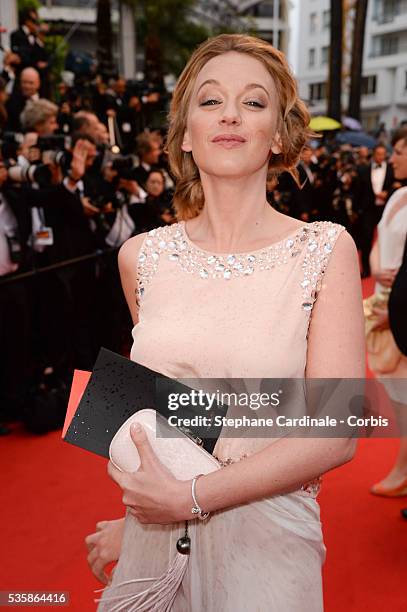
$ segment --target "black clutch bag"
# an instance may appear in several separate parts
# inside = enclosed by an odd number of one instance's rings
[[[145,409],[154,409],[167,419],[172,413],[168,408],[167,398],[169,393],[182,393],[190,391],[190,387],[106,349],[102,348],[99,353],[92,374],[65,434],[63,440],[109,459],[109,449],[111,441],[124,422],[137,411]],[[211,454],[221,431],[221,426],[210,425],[206,429],[199,426],[199,429],[179,427],[180,431],[190,437]],[[196,415],[196,409],[191,406],[184,406],[178,410],[178,415],[184,418]],[[222,416],[226,415],[227,406],[216,405],[215,412]]]

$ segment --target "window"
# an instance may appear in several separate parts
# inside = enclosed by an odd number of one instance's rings
[[[329,61],[329,55],[330,47],[328,46],[324,46],[321,50],[321,64],[324,65],[328,63]]]
[[[405,0],[377,0],[374,9],[374,17],[378,22],[379,24],[388,23],[392,21],[399,15],[405,12]]]
[[[383,36],[381,40],[381,55],[389,55],[398,53],[399,41],[398,36]]]
[[[331,14],[330,10],[324,10],[322,14],[322,21],[323,29],[328,29],[330,28],[331,18]]]
[[[377,88],[377,76],[375,75],[372,75],[368,76],[362,77],[362,81],[361,86],[362,95],[372,95],[376,94]]]
[[[245,15],[249,15],[255,17],[267,17],[274,18],[274,0],[265,0],[262,2],[258,2],[253,6],[244,11]]]
[[[309,19],[309,29],[310,33],[315,33],[317,30],[317,14],[318,13],[314,12],[310,14]]]
[[[316,83],[313,83],[309,84],[309,97],[310,101],[317,101],[326,99],[327,90],[327,86],[326,82],[320,82]]]
[[[372,40],[372,56],[377,57],[390,55],[399,53],[399,36],[392,34],[387,35],[375,36]]]
[[[380,123],[380,113],[378,112],[366,112],[362,113],[362,123],[364,130],[368,132],[377,130],[377,127]]]
[[[311,67],[315,66],[315,55],[316,53],[315,48],[310,48],[308,52],[308,63],[309,67]]]

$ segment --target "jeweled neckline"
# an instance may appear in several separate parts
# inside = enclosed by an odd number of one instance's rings
[[[222,252],[210,251],[198,246],[189,238],[185,225],[185,221],[181,220],[178,224],[185,240],[194,249],[205,254],[223,258],[229,255],[244,256],[252,255],[270,250],[283,244],[288,241],[295,240],[297,236],[305,232],[307,232],[312,224],[310,223],[305,223],[305,224],[286,236],[282,239],[274,242],[261,248],[255,250],[240,252],[242,251],[234,251]]]

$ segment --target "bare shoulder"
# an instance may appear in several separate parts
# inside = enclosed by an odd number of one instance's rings
[[[128,239],[121,247],[118,254],[118,261],[119,269],[124,271],[129,269],[136,271],[137,269],[138,258],[141,247],[147,234],[148,233],[144,232]]]
[[[359,263],[357,249],[356,245],[352,237],[347,230],[342,228],[342,226],[336,226],[342,229],[337,237],[331,256],[327,271],[327,274],[332,275],[337,275],[347,277],[351,274],[357,273],[358,278],[360,281],[359,272]]]
[[[135,326],[138,321],[138,309],[139,307],[137,289],[138,283],[137,274],[138,276],[138,256],[145,237],[147,233],[141,233],[127,240],[121,247],[118,254],[118,264],[123,291]]]

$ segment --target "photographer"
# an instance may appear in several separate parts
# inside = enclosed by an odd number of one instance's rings
[[[15,420],[19,418],[22,412],[28,387],[30,355],[30,307],[26,284],[17,282],[6,282],[23,268],[23,260],[21,234],[17,218],[13,211],[4,189],[8,176],[4,162],[0,160],[0,343],[1,347],[0,356],[0,434],[8,433],[8,429],[5,423],[10,420]]]
[[[96,114],[88,111],[81,111],[76,112],[73,118],[72,129],[74,134],[79,134],[83,136],[89,136],[94,139],[94,140],[97,145],[101,145],[106,143],[106,136],[107,132],[106,128],[99,120]]]
[[[140,205],[132,209],[130,214],[134,220],[137,229],[137,233],[148,231],[156,227],[166,225],[172,223],[174,219],[173,212],[171,206],[171,192],[165,189],[165,180],[164,173],[159,169],[152,169],[148,174],[145,183],[147,194],[145,201]]]
[[[88,209],[90,205],[83,196],[83,179],[87,169],[91,166],[96,156],[96,146],[87,138],[76,138],[72,153],[65,151],[43,151],[41,162],[25,168],[15,166],[9,169],[9,174],[14,182],[14,191],[17,195],[16,200],[21,214],[29,215],[33,208],[41,211],[39,227],[33,229],[31,242],[35,251],[36,265],[42,267],[82,256],[94,252],[96,246],[93,234],[89,226]],[[55,271],[36,277],[35,296],[37,322],[35,328],[37,333],[35,349],[38,362],[43,369],[51,367],[55,371],[64,372],[73,367],[90,368],[95,355],[92,331],[92,294],[95,281],[95,265],[92,259],[78,264],[59,268]],[[33,182],[38,184],[38,188],[33,188]]]
[[[145,201],[147,194],[133,178],[133,163],[131,157],[123,157],[119,156],[106,163],[103,171],[103,175],[105,180],[105,186],[103,190],[103,195],[104,201],[110,203],[113,214],[111,218],[111,228],[105,238],[106,244],[111,247],[119,247],[131,236],[136,233],[142,231],[136,224],[134,210],[138,210],[142,206]]]
[[[136,233],[140,233],[143,229],[138,220],[138,211],[145,208],[145,201],[148,195],[133,178],[133,161],[131,157],[116,156],[104,166],[103,173],[104,183],[91,202],[100,210],[103,217],[103,226],[99,221],[98,232],[101,246],[110,246],[112,250],[107,252],[99,264],[99,270],[96,299],[98,306],[96,314],[99,333],[99,344],[116,352],[121,352],[128,338],[123,335],[123,330],[131,328],[131,321],[122,292],[120,290],[120,279],[117,264],[117,247],[121,246],[127,239]],[[96,220],[99,215],[93,215],[92,220]]]
[[[51,135],[57,130],[58,126],[57,120],[58,110],[57,105],[44,98],[41,98],[37,100],[28,100],[20,116],[21,125],[24,132],[35,132],[40,136],[46,136]]]

